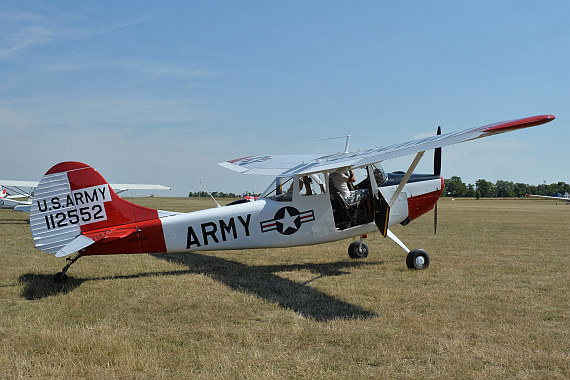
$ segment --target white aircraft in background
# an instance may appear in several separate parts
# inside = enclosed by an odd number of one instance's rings
[[[4,188],[0,194],[0,209],[12,209],[16,211],[30,212],[34,190],[38,186],[39,182],[35,181],[7,180],[0,180],[0,188]],[[127,191],[133,190],[156,191],[171,190],[171,188],[162,185],[152,184],[109,184],[117,194]],[[14,195],[7,195],[7,189],[14,193]],[[24,200],[21,198],[28,198]]]
[[[567,203],[565,204],[570,204],[570,195],[567,191],[564,196],[548,196],[540,195],[528,194],[526,195],[527,197],[544,199],[553,200],[564,201]]]
[[[442,134],[394,145],[362,151],[324,155],[250,156],[220,163],[224,167],[246,174],[271,175],[274,179],[266,190],[256,201],[240,200],[226,206],[185,213],[156,210],[133,204],[119,197],[101,175],[89,165],[77,162],[62,162],[48,170],[36,188],[31,207],[30,226],[36,248],[60,258],[76,253],[55,277],[55,281],[65,281],[68,268],[82,256],[94,255],[179,252],[286,247],[317,244],[351,238],[359,238],[348,246],[348,255],[355,259],[368,257],[368,249],[364,237],[377,229],[407,252],[406,263],[409,268],[420,269],[427,268],[430,262],[428,253],[420,248],[411,250],[388,228],[397,224],[405,225],[434,208],[443,190],[444,181],[440,174],[441,164],[441,147],[515,130],[545,124],[555,119],[551,114],[501,122],[453,133]],[[346,197],[333,178],[353,170],[361,170],[366,176]],[[406,172],[385,173],[379,162],[413,153],[415,157]],[[435,149],[434,174],[412,174],[426,150]]]
[[[0,189],[2,189],[2,196],[0,196],[0,209],[15,209],[22,210],[19,208],[29,209],[31,202],[29,199],[31,193],[38,184],[38,182],[32,181],[6,180],[0,180]],[[7,190],[9,190],[12,194],[8,194]]]

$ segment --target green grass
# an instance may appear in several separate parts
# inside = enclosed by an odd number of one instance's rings
[[[405,254],[398,246],[376,234],[369,236],[370,258],[358,262],[347,258],[348,241],[296,248],[157,255],[126,255],[83,257],[71,267],[67,284],[53,284],[52,277],[66,262],[34,249],[25,214],[0,209],[0,259],[0,378],[200,378],[204,379],[247,378],[479,378],[570,379],[570,206],[535,200],[441,200],[439,206],[438,235],[433,234],[433,216],[429,214],[405,227],[397,226],[393,231],[411,248],[422,247],[431,254],[431,267],[424,271],[409,271],[405,265]],[[211,200],[173,198],[135,198],[136,203],[167,210],[190,211],[214,205]]]

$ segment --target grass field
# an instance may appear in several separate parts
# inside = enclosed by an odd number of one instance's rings
[[[570,206],[537,200],[441,200],[439,205],[438,235],[434,235],[431,213],[405,227],[397,226],[393,231],[411,248],[422,247],[431,254],[431,267],[425,271],[407,270],[404,253],[396,244],[376,234],[369,237],[370,257],[358,262],[347,258],[348,241],[298,248],[179,254],[83,257],[71,267],[67,284],[54,284],[52,277],[66,262],[34,249],[25,214],[0,209],[0,290],[0,378],[59,378],[143,379],[194,378],[204,379],[295,378],[471,378],[570,379]],[[138,198],[136,203],[167,210],[189,211],[212,206],[212,200],[160,198]]]

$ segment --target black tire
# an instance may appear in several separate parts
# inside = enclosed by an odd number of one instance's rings
[[[363,259],[368,257],[369,250],[367,244],[363,242],[362,242],[361,246],[359,241],[354,241],[349,245],[348,250],[349,257],[353,259]]]
[[[430,263],[430,259],[428,254],[425,250],[421,249],[412,249],[408,254],[406,258],[406,264],[409,269],[415,269],[419,270],[428,268]]]

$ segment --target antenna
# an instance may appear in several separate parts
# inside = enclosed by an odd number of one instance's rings
[[[206,192],[213,200],[217,205],[217,207],[221,207],[221,206],[212,195],[208,190],[204,184],[200,181],[200,183]]]
[[[349,150],[348,149],[351,135],[347,135],[346,138],[345,149],[344,153],[349,153]]]
[[[327,138],[315,140],[317,141],[321,141],[332,140],[337,139],[346,138],[344,153],[347,154],[349,153],[348,147],[349,149],[349,143],[351,135],[344,135],[346,136],[342,136]]]

